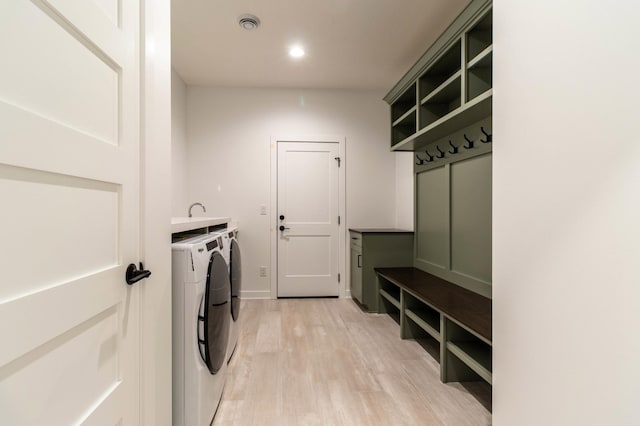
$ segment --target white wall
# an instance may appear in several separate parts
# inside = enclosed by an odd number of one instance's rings
[[[495,0],[494,5],[494,201],[493,225],[494,425],[628,425],[640,423],[640,141],[639,36],[640,8],[637,2],[529,1]]]
[[[395,224],[398,229],[414,230],[414,180],[413,167],[415,160],[415,156],[413,152],[399,152],[395,153],[396,161],[395,165],[396,169],[396,183],[395,194],[396,220]]]
[[[172,216],[177,217],[182,217],[187,216],[187,211],[189,204],[188,200],[187,145],[187,88],[184,82],[176,71],[172,69],[171,76],[171,92],[172,114],[171,132],[172,136],[171,163],[171,176],[172,185],[171,189],[172,205]]]
[[[240,223],[243,253],[243,297],[269,297],[270,285],[269,278],[259,278],[259,266],[270,266],[270,245],[269,216],[260,216],[260,205],[270,206],[270,140],[272,136],[328,134],[346,136],[346,169],[347,227],[392,227],[396,225],[396,155],[389,151],[388,107],[382,100],[384,93],[375,91],[248,89],[188,87],[188,152],[190,196],[189,202],[201,201],[205,204],[208,214],[215,216],[230,216]]]

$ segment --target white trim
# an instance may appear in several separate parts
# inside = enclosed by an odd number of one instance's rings
[[[241,299],[244,300],[268,299],[272,299],[271,292],[271,290],[245,290],[241,291]]]
[[[270,207],[271,217],[269,222],[270,242],[270,298],[277,299],[277,225],[277,142],[304,142],[327,143],[338,143],[341,162],[339,169],[339,214],[341,218],[338,235],[339,244],[338,259],[338,271],[341,277],[339,294],[341,298],[349,297],[347,293],[346,258],[346,238],[347,233],[346,206],[346,140],[345,136],[327,135],[285,135],[281,136],[271,136],[270,141],[271,164],[270,169]]]
[[[270,299],[277,299],[277,238],[276,240],[277,233],[275,232],[277,225],[277,151],[277,144],[278,138],[271,137],[270,142],[270,200],[269,198],[270,206],[269,212],[271,213],[269,223],[270,245]]]
[[[140,289],[140,391],[139,424],[150,425],[170,426],[172,421],[172,389],[171,286],[171,254],[169,248],[171,229],[171,200],[165,188],[170,187],[171,147],[171,58],[170,35],[170,0],[140,0],[140,48],[139,52],[140,70],[140,165],[140,209],[140,259],[153,273],[149,279],[136,284]]]

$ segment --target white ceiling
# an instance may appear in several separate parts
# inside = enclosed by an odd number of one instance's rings
[[[446,28],[470,1],[468,0],[172,0],[172,60],[174,68],[189,85],[244,87],[374,89],[389,90]],[[251,31],[240,29],[236,19],[245,12],[259,16],[262,23],[259,29]],[[288,47],[296,43],[304,46],[307,53],[303,59],[293,60],[288,55]]]

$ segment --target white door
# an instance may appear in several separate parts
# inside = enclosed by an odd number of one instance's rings
[[[139,418],[139,285],[128,286],[124,280],[126,266],[138,260],[139,172],[139,6],[136,0],[69,1],[65,0],[1,0],[0,5],[0,155],[0,274],[0,425],[138,424]]]
[[[339,296],[338,264],[339,168],[339,143],[278,142],[277,226],[278,238],[278,297]]]

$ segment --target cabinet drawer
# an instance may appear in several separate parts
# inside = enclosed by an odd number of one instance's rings
[[[361,249],[362,245],[362,234],[358,233],[351,233],[350,236],[350,247],[353,248],[357,248]]]

